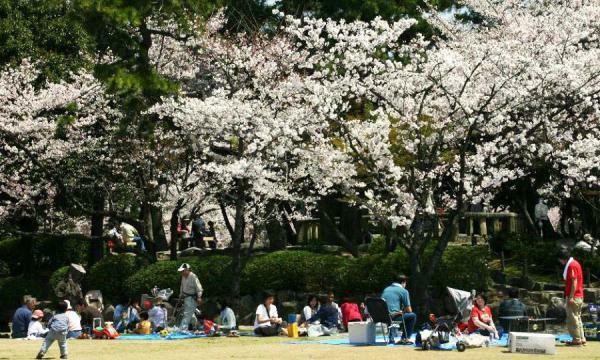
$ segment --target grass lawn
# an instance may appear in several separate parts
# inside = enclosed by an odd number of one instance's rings
[[[508,354],[506,348],[495,348],[467,349],[465,353],[454,351],[433,351],[425,352],[411,348],[369,347],[357,347],[337,345],[306,344],[298,345],[287,344],[288,338],[268,338],[242,337],[240,338],[221,338],[163,341],[95,340],[79,340],[69,341],[69,359],[149,360],[154,359],[166,360],[199,359],[307,359],[367,359],[399,357],[410,359],[483,359],[488,360],[505,359],[544,358],[540,355]],[[31,341],[0,339],[0,359],[33,359],[42,343],[38,341]],[[590,342],[587,346],[579,348],[558,347],[556,356],[551,359],[600,359],[600,343]],[[58,359],[59,355],[58,347],[55,343],[45,359]]]

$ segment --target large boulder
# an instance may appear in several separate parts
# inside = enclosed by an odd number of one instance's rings
[[[565,321],[566,317],[566,306],[565,299],[561,297],[553,297],[549,306],[546,312],[546,316],[557,319],[557,322],[561,322]]]
[[[600,302],[600,288],[587,288],[585,289],[584,290],[584,302],[588,303],[599,304]]]

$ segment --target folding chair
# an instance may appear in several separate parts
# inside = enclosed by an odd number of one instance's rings
[[[368,297],[366,300],[366,305],[368,313],[371,319],[375,324],[380,323],[385,337],[385,330],[387,326],[388,338],[389,342],[393,344],[394,340],[390,330],[394,328],[400,329],[400,325],[401,323],[404,329],[404,334],[406,334],[406,328],[405,324],[403,320],[397,321],[393,320],[390,315],[386,301],[382,298]]]

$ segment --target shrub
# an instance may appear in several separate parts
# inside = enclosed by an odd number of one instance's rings
[[[7,264],[11,274],[16,274],[34,270],[54,270],[62,266],[74,263],[85,264],[88,255],[89,243],[88,239],[82,235],[29,235],[27,236],[6,238],[0,241],[0,259]]]
[[[393,280],[394,276],[400,272],[408,273],[409,264],[407,254],[402,250],[398,250],[387,255],[380,254],[361,257],[352,260],[344,271],[344,277],[343,286],[345,291],[349,291],[360,294],[371,294],[380,293]]]
[[[349,260],[341,256],[311,253],[307,251],[279,251],[253,258],[246,266],[243,273],[241,291],[246,294],[256,294],[267,289],[276,290],[287,290],[303,292],[320,292],[325,290],[338,288],[343,279],[343,271],[347,266]]]
[[[126,285],[126,280],[137,270],[136,258],[130,255],[120,254],[121,255],[107,256],[94,265],[90,270],[87,279],[87,286],[90,290],[95,289],[101,290],[105,300],[114,303],[118,301],[123,297],[129,295],[129,292]]]
[[[6,265],[10,274],[16,274],[20,271],[21,267],[21,263],[23,254],[22,250],[20,246],[20,238],[5,238],[0,240],[0,258]]]
[[[149,293],[150,289],[156,286],[160,288],[170,288],[174,290],[174,296],[179,295],[180,281],[180,275],[177,270],[181,263],[186,262],[190,264],[194,273],[198,276],[203,287],[204,293],[210,296],[224,295],[229,293],[231,281],[231,274],[230,270],[231,262],[231,258],[226,256],[217,255],[201,258],[185,258],[175,261],[163,261],[152,264],[138,271],[127,279],[126,283],[129,296],[137,296],[144,293]]]
[[[53,272],[49,280],[50,289],[53,291],[53,289],[55,289],[59,282],[66,278],[69,271],[69,266],[63,266]]]
[[[2,308],[14,309],[22,303],[24,295],[31,295],[39,299],[43,299],[47,293],[48,289],[44,287],[42,283],[36,279],[26,278],[22,276],[18,276],[16,277],[9,277],[0,279],[0,304],[2,304]]]
[[[487,265],[487,261],[490,255],[487,246],[450,246],[446,250],[441,261],[432,279],[432,285],[439,290],[443,289],[447,286],[469,291],[472,289],[480,290],[487,289],[489,284],[489,270]]]

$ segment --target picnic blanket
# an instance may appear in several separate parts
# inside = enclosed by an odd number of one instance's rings
[[[141,335],[137,334],[124,334],[118,337],[117,340],[181,340],[188,339],[205,338],[209,337],[205,334],[181,333],[171,333],[163,338],[158,334]]]
[[[419,347],[419,345],[412,345],[390,344],[386,341],[386,338],[379,336],[376,340],[375,344],[351,344],[348,338],[336,338],[315,340],[293,341],[288,344],[314,344],[335,345],[358,346],[377,346],[400,347],[408,348],[413,347]],[[508,334],[504,334],[501,338],[490,343],[491,347],[508,347]],[[452,350],[456,349],[456,345],[457,339],[452,337],[450,343],[442,344],[439,348],[439,350]],[[566,334],[560,334],[555,336],[556,341],[559,342],[569,341],[572,339],[570,335]],[[415,340],[414,335],[412,340]]]
[[[117,338],[117,340],[183,340],[188,339],[207,338],[212,337],[205,334],[195,334],[191,333],[175,332],[176,333],[171,333],[165,337],[162,337],[158,334],[141,335],[137,334],[124,334]],[[242,336],[257,336],[252,332],[240,332],[239,335]]]

